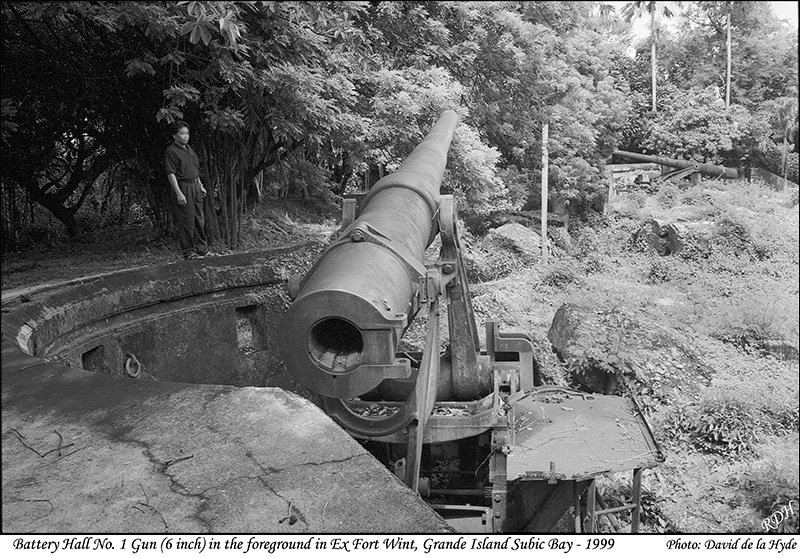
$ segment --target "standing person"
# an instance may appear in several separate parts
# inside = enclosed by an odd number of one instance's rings
[[[178,234],[178,239],[185,259],[199,259],[209,254],[204,226],[203,199],[207,193],[200,180],[199,161],[195,151],[188,145],[189,137],[189,125],[183,121],[177,121],[172,125],[173,141],[165,150],[164,163],[168,181],[176,200],[176,211]]]

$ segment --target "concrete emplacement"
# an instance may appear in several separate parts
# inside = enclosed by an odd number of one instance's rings
[[[284,283],[269,264],[281,251],[248,253],[134,269],[34,288],[5,291],[2,300],[2,414],[3,532],[219,532],[295,533],[304,532],[451,532],[451,528],[430,507],[311,402],[289,390],[299,390],[278,356],[276,324],[288,305]],[[333,349],[325,325],[321,323],[308,349],[324,363]],[[361,339],[346,339],[347,369],[358,364]]]

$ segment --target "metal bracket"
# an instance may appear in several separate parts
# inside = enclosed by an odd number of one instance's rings
[[[356,212],[358,201],[354,198],[344,198],[342,201],[342,229],[346,229],[352,224],[356,217]]]
[[[406,249],[394,242],[373,225],[366,222],[362,221],[344,232],[337,241],[333,243],[329,249],[336,245],[351,242],[368,242],[378,245],[392,253],[401,261],[412,276],[417,278],[425,275],[426,269],[421,261],[420,262],[411,254]]]
[[[425,275],[420,278],[418,295],[420,304],[428,304],[438,299],[440,295],[442,281],[440,273],[437,269],[428,269]]]
[[[493,369],[498,361],[498,355],[517,353],[519,360],[519,390],[526,391],[531,389],[540,383],[535,370],[533,354],[533,344],[531,339],[528,335],[520,333],[500,333],[496,320],[487,320],[485,324],[487,352],[490,359],[490,365]]]

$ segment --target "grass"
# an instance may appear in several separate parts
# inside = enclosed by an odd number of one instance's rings
[[[271,203],[260,206],[245,216],[242,226],[241,251],[264,249],[264,247],[275,247],[286,246],[308,242],[318,242],[327,243],[339,225],[339,221],[330,215],[320,215],[298,204],[284,203]]]
[[[645,219],[713,221],[708,258],[692,258],[682,254],[664,257],[640,252],[619,252],[626,271],[611,277],[595,275],[588,289],[614,305],[637,308],[645,315],[693,337],[701,348],[703,360],[715,371],[711,384],[690,392],[676,391],[671,402],[658,408],[652,420],[673,459],[686,463],[690,470],[674,471],[683,475],[702,474],[705,483],[717,490],[722,499],[742,486],[729,487],[727,475],[713,472],[719,467],[737,467],[747,472],[749,490],[741,502],[732,496],[728,508],[750,509],[739,525],[703,521],[685,512],[678,501],[667,506],[673,528],[680,530],[759,530],[761,525],[749,523],[755,518],[762,518],[797,495],[798,374],[798,362],[777,358],[758,350],[760,342],[771,339],[798,346],[798,206],[786,202],[787,196],[753,184],[734,182],[704,182],[683,191],[668,185],[652,197],[621,198],[610,216],[611,227],[627,235]],[[664,485],[678,489],[683,481],[665,476]],[[620,236],[612,234],[604,237],[614,247]],[[719,500],[708,503],[708,508],[721,509]],[[777,495],[767,488],[776,484],[782,488]],[[641,270],[639,281],[631,280],[637,269]],[[716,464],[702,472],[693,465],[706,466]],[[715,514],[710,509],[704,520]],[[702,511],[704,503],[695,502]]]
[[[711,382],[682,381],[646,401],[654,431],[665,446],[668,460],[651,480],[647,528],[656,531],[696,532],[761,531],[761,520],[791,499],[797,499],[798,369],[797,361],[770,354],[761,348],[767,339],[797,348],[799,315],[798,292],[798,209],[791,197],[759,185],[736,181],[705,181],[684,190],[668,184],[652,196],[636,193],[619,196],[603,219],[571,231],[569,250],[546,266],[525,266],[472,287],[478,320],[496,316],[506,328],[532,332],[535,339],[545,337],[558,307],[566,301],[589,306],[600,312],[620,312],[665,327],[696,353],[700,366],[710,372]],[[668,222],[707,222],[708,249],[661,257],[629,242],[643,222],[653,218]],[[549,368],[559,368],[544,348],[537,355]]]

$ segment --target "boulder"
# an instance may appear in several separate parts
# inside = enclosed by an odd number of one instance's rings
[[[645,249],[649,249],[662,256],[679,253],[690,250],[702,255],[707,255],[711,249],[711,241],[714,228],[714,222],[705,220],[701,221],[678,221],[670,222],[658,219],[650,219],[642,224],[634,233],[631,239],[634,245]]]
[[[583,390],[607,394],[621,393],[625,386],[632,387],[637,394],[647,393],[660,398],[672,388],[710,380],[712,372],[700,359],[690,339],[677,332],[652,321],[620,310],[608,310],[567,303],[558,308],[547,336],[558,355],[567,366],[571,383]]]
[[[664,221],[656,219],[650,219],[644,223],[635,231],[632,239],[635,246],[646,247],[651,249],[660,255],[664,256],[669,254],[669,246],[667,238],[667,233],[668,223]]]
[[[509,223],[492,230],[486,235],[485,242],[488,247],[510,248],[525,261],[530,262],[536,261],[540,255],[541,237],[535,232],[529,228],[517,223]]]
[[[697,252],[700,254],[709,254],[711,247],[711,238],[713,233],[714,221],[677,221],[672,223],[667,227],[666,234],[669,252],[671,254],[676,254],[689,249]]]
[[[548,229],[548,236],[551,240],[551,244],[568,253],[572,250],[572,239],[566,227]]]

